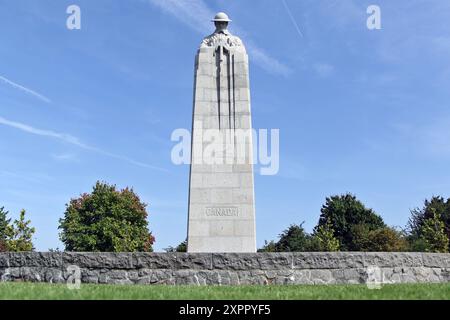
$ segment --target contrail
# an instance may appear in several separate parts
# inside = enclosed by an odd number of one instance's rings
[[[303,34],[300,29],[290,10],[285,1],[286,0],[282,0],[282,2],[295,28],[299,35],[303,38]]]
[[[0,75],[0,81],[2,81],[7,84],[28,94],[32,95],[37,98],[47,103],[51,103],[51,100],[43,95],[35,91],[18,84]]]

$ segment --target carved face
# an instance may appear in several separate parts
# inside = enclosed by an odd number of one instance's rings
[[[227,29],[228,23],[229,22],[221,21],[217,21],[215,22],[216,30],[218,31],[222,31]]]

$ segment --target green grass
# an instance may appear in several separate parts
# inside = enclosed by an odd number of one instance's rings
[[[57,284],[29,283],[0,283],[0,299],[30,299],[35,300],[44,299],[48,300],[69,299],[93,300],[102,299],[129,299],[133,300],[152,299],[174,300],[181,299],[212,299],[227,299],[231,300],[252,299],[265,299],[269,300],[278,299],[446,299],[450,299],[450,283],[444,284],[405,284],[383,285],[381,289],[369,289],[364,285],[331,285],[327,286],[321,285],[257,286],[205,286],[201,287],[193,286],[153,286],[131,285],[104,285],[82,284],[80,290],[70,290],[65,285]]]

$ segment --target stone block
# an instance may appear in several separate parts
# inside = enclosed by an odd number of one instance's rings
[[[9,265],[12,267],[62,267],[62,252],[9,252]]]
[[[138,278],[135,282],[136,284],[159,285],[175,285],[176,283],[174,273],[174,271],[170,270],[150,270],[144,269],[139,272]]]
[[[234,189],[228,188],[216,188],[211,190],[211,202],[217,204],[227,204],[240,203],[235,201],[234,202],[235,198]]]
[[[209,188],[205,185],[203,185],[203,188],[191,188],[190,191],[190,203],[193,204],[207,204],[211,203],[211,189]]]
[[[189,227],[192,233],[196,234],[199,237],[206,237],[210,235],[210,222],[203,219],[199,220],[193,218],[189,220]]]
[[[435,267],[446,268],[450,268],[450,254],[448,253],[419,253],[417,254],[422,256],[423,264],[426,267]]]
[[[0,253],[0,269],[5,267],[9,267],[9,254],[7,253]]]
[[[242,188],[229,190],[232,195],[230,198],[233,199],[230,202],[237,204],[253,204],[254,202],[254,188],[243,187]],[[241,179],[241,183],[242,185],[242,181]]]
[[[255,244],[253,244],[253,241],[249,241],[248,237],[219,236],[200,237],[196,237],[190,236],[188,239],[188,248],[191,247],[192,248],[190,252],[200,252],[204,253],[211,252],[254,252]]]
[[[236,97],[237,101],[250,101],[250,93],[248,88],[240,88],[235,90],[239,93],[235,95],[237,96]]]
[[[209,232],[208,236],[215,237],[224,237],[235,234],[234,233],[234,224],[235,220],[216,220],[212,221],[209,221]]]
[[[139,269],[143,268],[146,269],[174,269],[176,265],[176,261],[177,255],[174,253],[151,253],[137,252],[131,254],[132,262],[133,267]]]
[[[347,252],[310,252],[306,253],[300,252],[293,253],[294,259],[294,267],[297,269],[332,269],[355,268],[360,268],[365,267],[364,262],[364,253],[357,252],[353,253]]]
[[[253,220],[234,220],[236,221],[231,221],[233,222],[234,230],[233,234],[236,236],[240,237],[247,236],[251,235],[252,237],[255,233],[255,221]]]
[[[95,268],[99,269],[103,268],[116,269],[130,269],[134,268],[133,261],[131,253],[123,253],[101,252],[80,253],[74,252],[64,252],[62,255],[62,259],[64,268],[70,265],[74,265],[80,268]]]
[[[175,268],[178,269],[204,270],[208,270],[212,269],[212,254],[208,253],[176,253],[176,263]]]
[[[400,266],[405,267],[419,267],[423,265],[423,261],[421,253],[410,253],[402,252],[398,253],[390,252],[366,252],[364,259],[364,263],[367,268],[367,266],[390,267]]]
[[[237,270],[280,270],[292,269],[292,253],[245,253],[241,254],[237,253],[212,253],[212,269]]]

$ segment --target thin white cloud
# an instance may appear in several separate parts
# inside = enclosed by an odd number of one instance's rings
[[[77,146],[81,148],[107,156],[113,158],[127,162],[134,165],[151,169],[167,172],[166,169],[155,166],[132,159],[125,156],[120,155],[106,151],[100,149],[86,144],[82,142],[78,138],[68,134],[56,132],[55,131],[38,129],[29,125],[13,121],[8,120],[0,116],[0,125],[3,125],[17,129],[30,134],[57,139],[70,144]]]
[[[325,78],[331,76],[334,72],[335,68],[331,65],[326,63],[317,63],[313,65],[315,72],[321,77]]]
[[[215,13],[208,6],[204,0],[145,0],[158,7],[164,11],[172,15],[177,19],[199,33],[204,34],[206,30],[211,30],[211,20]],[[291,73],[291,69],[276,59],[272,57],[264,50],[251,41],[247,40],[246,45],[249,55],[254,62],[263,69],[270,73],[286,76]],[[245,34],[245,32],[239,31],[239,27],[233,22],[233,29],[240,34]]]
[[[51,100],[45,96],[35,91],[24,86],[18,84],[0,75],[0,81],[5,83],[11,86],[16,89],[20,90],[41,100],[47,103],[51,103]]]
[[[273,74],[277,74],[281,75],[286,76],[292,73],[291,69],[286,66],[277,60],[269,56],[266,52],[255,45],[251,41],[247,41],[246,46],[247,50],[253,61],[263,69],[269,73]]]
[[[61,153],[59,154],[51,154],[51,157],[56,160],[61,161],[77,161],[77,157],[75,154],[67,153]]]

